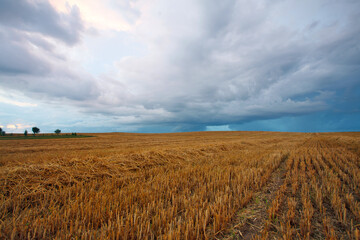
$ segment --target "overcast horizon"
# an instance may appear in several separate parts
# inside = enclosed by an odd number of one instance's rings
[[[212,1],[204,0],[185,0],[181,1],[161,0],[150,1],[140,0],[85,0],[0,0],[0,126],[8,133],[21,133],[36,126],[43,132],[53,132],[56,128],[66,132],[169,132],[233,130],[313,132],[360,131],[360,0],[319,0],[315,1],[257,0],[253,1],[235,0]]]

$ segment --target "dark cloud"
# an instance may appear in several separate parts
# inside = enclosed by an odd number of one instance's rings
[[[79,42],[82,33],[84,29],[79,10],[76,6],[69,8],[68,13],[59,13],[46,1],[41,0],[31,1],[22,0],[16,1],[0,0],[0,49],[1,53],[0,62],[0,85],[5,88],[17,90],[25,93],[32,97],[52,99],[68,99],[79,101],[95,97],[97,91],[94,78],[88,74],[84,73],[80,68],[73,70],[71,64],[64,53],[59,53],[58,47],[64,47],[71,46]]]
[[[38,98],[42,98],[46,97],[50,102],[53,99],[66,99],[79,101],[95,97],[98,93],[96,82],[93,76],[76,69],[69,68],[68,63],[64,57],[59,56],[56,52],[52,52],[52,46],[43,41],[41,37],[35,37],[26,39],[23,35],[10,31],[6,33],[0,28],[0,50],[3,54],[0,60],[0,86],[4,88],[17,90],[23,92],[32,97]],[[33,40],[39,45],[34,46]],[[44,44],[41,48],[40,44]]]
[[[240,1],[224,1],[218,6],[209,6],[205,3],[200,6],[202,15],[193,23],[188,23],[186,19],[178,23],[172,15],[164,25],[175,25],[182,30],[187,23],[194,31],[185,30],[181,36],[172,33],[164,35],[172,39],[158,46],[159,53],[163,48],[171,51],[152,56],[159,69],[148,69],[150,65],[146,59],[131,59],[133,65],[137,65],[139,73],[142,69],[147,75],[136,77],[127,75],[126,61],[119,66],[122,76],[142,83],[146,86],[138,97],[143,101],[146,108],[158,106],[171,113],[171,119],[174,123],[215,124],[224,124],[305,114],[321,111],[330,111],[336,103],[332,96],[317,97],[324,91],[337,91],[351,84],[359,84],[358,80],[359,64],[358,59],[360,30],[354,21],[359,12],[359,4],[352,2],[344,2],[341,11],[345,8],[347,12],[333,21],[331,14],[337,10],[337,4],[325,6],[329,9],[322,9],[324,17],[314,24],[313,17],[295,20],[298,26],[289,27],[286,22],[273,19],[272,10],[277,7],[261,1],[251,3]],[[306,14],[306,9],[295,9],[302,6],[294,3],[291,10],[302,11]],[[283,2],[274,2],[280,6]],[[191,10],[187,15],[191,16]]]
[[[30,32],[35,32],[58,39],[69,45],[73,45],[79,41],[81,33],[84,29],[84,27],[80,17],[79,9],[75,6],[71,7],[68,13],[58,13],[46,0],[19,0],[15,1],[11,0],[0,0],[0,24],[4,26]]]
[[[119,10],[131,9],[124,16],[134,23],[129,33],[121,33],[124,38],[129,36],[145,46],[143,54],[119,58],[109,72],[95,77],[71,61],[67,55],[58,54],[57,45],[42,36],[47,36],[61,41],[70,46],[78,42],[83,29],[78,9],[74,7],[66,14],[57,13],[47,2],[30,2],[20,1],[18,6],[10,1],[3,1],[2,5],[8,8],[7,17],[0,12],[0,47],[9,57],[0,57],[0,85],[10,89],[24,90],[29,97],[71,105],[85,116],[97,117],[91,125],[104,124],[110,129],[114,126],[128,126],[131,131],[156,132],[205,130],[206,126],[227,125],[232,129],[255,126],[247,123],[254,122],[268,130],[276,124],[286,124],[287,119],[300,119],[289,121],[289,127],[296,130],[295,124],[304,125],[313,116],[330,116],[333,120],[329,126],[342,119],[333,116],[342,109],[346,124],[351,118],[351,112],[359,111],[360,67],[360,27],[357,23],[360,12],[360,3],[353,1],[321,1],[314,3],[307,1],[264,1],[225,0],[212,5],[207,1],[172,1],[162,0],[151,6],[141,7],[144,2],[139,1],[135,4],[114,4]],[[320,121],[325,121],[327,117],[319,117]]]
[[[259,120],[248,122],[241,124],[229,125],[230,130],[245,131],[273,131],[318,132],[338,132],[355,131],[359,131],[360,125],[360,112],[352,113],[346,113],[342,114],[331,112],[322,112],[320,113],[315,113],[297,116],[292,116],[280,117],[275,119]]]
[[[24,35],[16,31],[10,30],[6,28],[0,26],[0,51],[2,55],[0,59],[0,73],[6,75],[29,74],[43,74],[49,71],[52,65],[42,58],[34,49],[31,45],[31,41],[27,40]],[[39,42],[35,45],[43,44],[47,48],[51,48],[46,42],[45,45],[40,38],[33,37],[33,40]]]

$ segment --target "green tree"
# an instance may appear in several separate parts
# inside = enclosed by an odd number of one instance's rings
[[[54,132],[58,135],[62,132],[61,131],[60,129],[56,129]]]
[[[35,134],[40,132],[40,129],[37,127],[33,127],[32,130],[34,134],[35,136]]]
[[[27,136],[28,135],[28,131],[26,129],[24,132],[24,136]]]

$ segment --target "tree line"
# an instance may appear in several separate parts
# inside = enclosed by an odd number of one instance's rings
[[[39,133],[40,133],[40,129],[37,127],[33,127],[32,130],[34,136]],[[0,128],[0,136],[5,136],[6,134],[6,132],[2,130],[4,129]],[[61,132],[61,130],[60,129],[57,129],[53,132],[56,133],[58,136]],[[26,136],[28,135],[28,131],[26,129],[24,132],[25,137]],[[76,136],[76,133],[75,134]]]

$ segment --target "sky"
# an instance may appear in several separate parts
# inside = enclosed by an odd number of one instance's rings
[[[52,132],[58,128],[65,132],[164,132],[240,130],[314,132],[347,131],[360,131],[360,1],[356,0],[221,0],[128,0],[0,0],[0,127],[7,132],[20,133],[37,125],[42,132]]]

